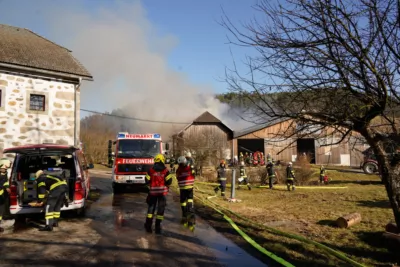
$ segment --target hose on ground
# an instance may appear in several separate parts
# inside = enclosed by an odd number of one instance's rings
[[[343,186],[343,187],[325,186],[296,186],[296,189],[346,189],[349,187]],[[196,181],[197,184],[212,185],[219,185],[218,183],[200,182],[198,182]],[[269,188],[269,186],[256,186],[253,188]],[[274,185],[274,187],[283,188],[286,186],[280,185]],[[227,183],[227,187],[229,187],[232,185],[228,184]]]
[[[212,206],[207,203],[201,198],[197,196],[194,197],[196,198],[203,202],[203,204],[213,209],[221,215],[223,216],[223,217],[247,242],[260,252],[267,256],[278,263],[286,267],[293,267],[295,266],[285,260],[276,255],[264,248],[255,241],[238,227],[236,223],[229,217],[220,210],[217,208]],[[212,196],[206,199],[210,200],[208,199],[214,196]]]
[[[306,243],[311,244],[346,262],[353,266],[360,267],[364,267],[366,266],[355,261],[348,257],[343,253],[320,243],[313,241],[301,236],[281,231],[274,228],[259,224],[226,208],[209,199],[216,196],[211,196],[206,199],[213,204],[218,208],[227,212],[235,216],[240,219],[256,226],[262,229],[264,229],[272,233],[276,234],[297,240]],[[196,191],[206,194],[208,193],[199,189],[195,187]]]

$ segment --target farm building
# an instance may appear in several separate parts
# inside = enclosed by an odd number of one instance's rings
[[[332,165],[355,166],[360,166],[363,159],[362,153],[368,146],[352,137],[341,142],[337,145],[324,146],[324,144],[329,144],[341,141],[340,137],[332,135],[322,134],[328,138],[316,138],[322,133],[318,133],[311,134],[305,138],[298,138],[294,136],[283,138],[282,135],[289,127],[296,127],[292,120],[282,120],[272,123],[260,124],[240,131],[234,132],[234,138],[233,142],[234,150],[240,153],[260,151],[265,154],[270,153],[275,160],[291,161],[295,161],[298,155],[306,154],[310,157],[311,163],[315,164]]]
[[[204,166],[209,166],[218,164],[218,160],[222,158],[227,159],[231,158],[231,154],[233,131],[212,114],[206,111],[183,129],[172,137],[172,150],[174,155],[178,156],[190,151],[196,158],[197,162]]]

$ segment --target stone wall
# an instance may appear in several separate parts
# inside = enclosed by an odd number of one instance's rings
[[[74,131],[76,130],[79,138],[79,130],[75,128],[75,110],[74,95],[75,85],[67,83],[58,82],[0,73],[1,104],[0,109],[0,155],[2,149],[27,144],[47,143],[67,144],[74,145]],[[29,109],[30,99],[31,94],[45,95],[45,111],[33,111]],[[76,98],[79,99],[79,93]]]

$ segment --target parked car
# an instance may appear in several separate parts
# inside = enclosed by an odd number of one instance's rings
[[[44,211],[44,207],[31,207],[28,203],[33,202],[37,200],[37,187],[34,175],[39,170],[53,170],[55,169],[65,171],[68,188],[68,194],[69,202],[68,207],[63,206],[61,210],[66,210],[73,211],[78,215],[83,214],[86,206],[86,201],[89,195],[90,189],[90,180],[86,158],[82,150],[73,146],[49,144],[39,144],[35,145],[27,145],[4,149],[3,154],[16,154],[11,168],[9,201],[10,203],[10,213],[13,215],[39,213]]]
[[[365,150],[361,153],[364,155],[363,161],[360,166],[366,174],[372,174],[377,173],[379,172],[378,163],[378,162],[372,148],[369,148]],[[385,150],[386,154],[387,157],[391,158],[396,154],[400,153],[400,152],[399,148],[391,143],[387,143],[385,146]]]

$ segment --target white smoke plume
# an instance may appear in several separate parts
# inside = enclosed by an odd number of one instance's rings
[[[196,85],[190,82],[184,74],[170,69],[167,64],[168,53],[176,46],[179,40],[171,35],[160,37],[157,31],[146,17],[146,13],[139,1],[120,1],[113,9],[97,6],[91,14],[85,13],[80,2],[73,1],[32,1],[35,7],[44,17],[50,28],[51,35],[46,37],[72,50],[74,56],[82,62],[94,76],[95,82],[86,82],[82,85],[81,96],[81,107],[92,110],[107,111],[117,108],[125,108],[125,116],[164,121],[190,122],[207,110],[221,120],[228,126],[236,130],[249,126],[249,123],[242,121],[230,111],[228,105],[221,103],[213,97],[213,90],[209,87]],[[134,122],[133,132],[159,132],[165,136],[182,129],[185,125],[174,125],[140,122]],[[16,7],[16,2],[29,2],[12,0]],[[35,29],[26,24],[25,28]],[[5,0],[10,4],[11,0]]]

